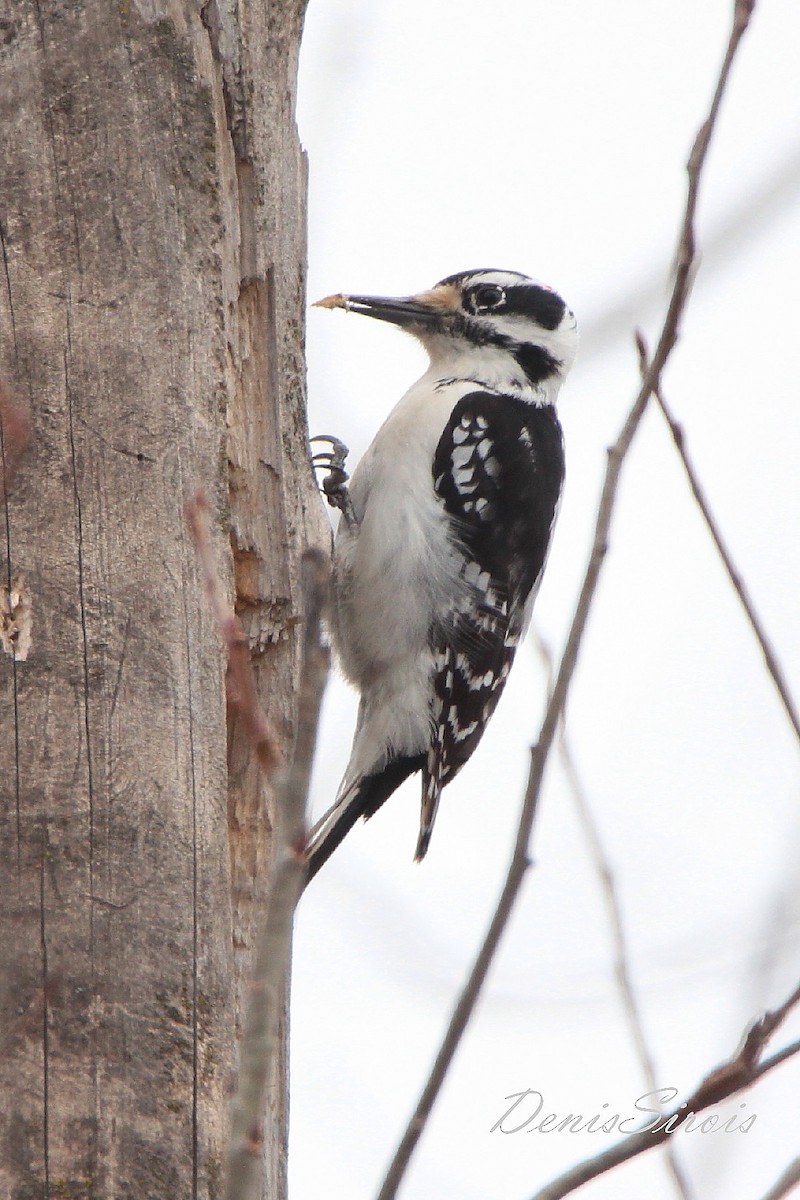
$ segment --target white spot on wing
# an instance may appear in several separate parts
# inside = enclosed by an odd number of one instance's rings
[[[455,468],[463,467],[472,460],[474,453],[474,447],[469,445],[455,447],[451,452],[451,460]]]

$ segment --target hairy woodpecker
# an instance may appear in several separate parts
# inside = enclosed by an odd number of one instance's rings
[[[486,269],[451,275],[420,294],[399,299],[336,294],[317,303],[322,307],[341,308],[393,323],[417,337],[429,354],[430,368],[393,409],[354,471],[347,494],[341,442],[319,457],[334,468],[322,488],[342,511],[334,551],[334,645],[345,674],[362,694],[351,757],[334,805],[312,830],[308,850],[309,875],[315,874],[360,816],[369,818],[410,774],[422,771],[422,806],[416,860],[426,854],[442,788],[453,778],[474,751],[501,695],[516,649],[527,628],[546,559],[564,478],[563,439],[554,403],[577,350],[576,320],[556,292],[520,273]]]

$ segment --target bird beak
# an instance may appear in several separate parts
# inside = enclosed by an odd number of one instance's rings
[[[401,327],[433,325],[448,313],[456,311],[459,307],[458,291],[450,285],[442,285],[414,296],[394,298],[361,296],[337,294],[325,298],[315,303],[314,307],[341,308],[392,323]]]

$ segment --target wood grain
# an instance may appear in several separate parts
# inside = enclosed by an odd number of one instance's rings
[[[304,545],[327,537],[307,460],[302,357],[305,177],[292,114],[303,0],[266,6],[200,5],[176,0],[0,0],[0,230],[0,376],[30,412],[32,435],[8,491],[0,538],[2,583],[21,571],[31,595],[31,646],[24,662],[0,652],[0,1036],[0,1193],[5,1197],[218,1197],[236,1058],[236,1022],[249,963],[254,909],[265,891],[272,820],[244,739],[226,726],[222,653],[182,517],[184,500],[202,483],[218,514],[214,538],[254,652],[263,705],[287,747],[292,739],[298,662],[299,557]],[[280,1078],[267,1127],[268,1195],[285,1195],[285,1078]]]

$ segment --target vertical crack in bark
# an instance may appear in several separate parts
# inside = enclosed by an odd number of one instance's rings
[[[192,848],[191,871],[191,911],[192,933],[191,986],[190,1016],[192,1044],[191,1117],[191,1167],[192,1173],[191,1200],[199,1200],[199,1036],[198,1007],[198,962],[199,940],[198,905],[198,796],[196,762],[196,744],[194,720],[194,696],[192,684],[191,625],[188,601],[190,584],[185,525],[181,522],[181,585],[183,628],[183,645],[185,656],[189,762],[191,789],[191,834]],[[177,457],[178,479],[178,495],[187,495],[186,472],[179,447]],[[197,586],[193,580],[190,586]]]
[[[54,198],[58,224],[61,229],[61,196],[59,178],[58,161],[55,143],[55,132],[51,101],[51,88],[47,80],[43,89],[43,94],[45,102],[46,120],[48,136],[52,156],[53,168],[52,175],[55,193]],[[44,21],[39,0],[33,0],[40,43],[45,66],[48,64],[48,54],[44,28]]]
[[[86,740],[86,758],[88,805],[88,888],[90,1031],[89,1069],[96,1111],[99,1106],[99,1079],[100,1073],[97,1016],[97,956],[94,897],[96,865],[95,822],[95,783],[89,702],[90,682],[90,657],[82,501],[80,494],[70,369],[72,357],[72,296],[66,255],[68,246],[73,246],[79,278],[83,278],[83,269],[77,207],[68,167],[63,170],[70,202],[70,214],[65,213],[65,196],[62,190],[62,170],[57,149],[57,138],[52,99],[54,87],[43,13],[40,0],[32,0],[42,57],[44,121],[51,160],[51,171],[57,240],[63,248],[62,275],[64,279],[66,343],[63,352],[63,368],[67,418],[70,468],[72,476],[77,548],[78,596],[81,627],[83,686],[83,727]],[[99,1160],[99,1122],[94,1120],[90,1154],[90,1171],[92,1179],[96,1178]],[[45,1195],[50,1196],[49,1169],[46,1164]],[[49,863],[51,886],[55,886],[55,864]],[[46,1038],[49,1005],[45,1000],[44,1033]],[[46,1069],[45,1087],[49,1090],[49,1073]],[[49,1042],[45,1042],[45,1058],[47,1062]]]
[[[190,625],[187,597],[189,583],[186,551],[185,530],[181,530],[184,540],[182,591],[188,710],[188,731],[192,804],[191,817],[192,839],[192,970],[191,981],[192,1075],[191,1133],[192,1139],[192,1200],[197,1200],[199,1181],[199,1122],[198,1111],[199,1089],[198,966],[199,933],[198,924],[198,843],[196,753],[194,723],[194,701],[192,685]],[[186,493],[183,465],[179,453],[178,468],[181,495]]]
[[[12,694],[14,725],[15,783],[15,825],[16,847],[16,864],[18,885],[21,880],[22,864],[22,834],[21,811],[21,774],[20,751],[20,728],[18,686],[18,675],[16,659],[12,654],[11,662],[12,672]],[[10,565],[10,544],[9,546],[9,567]]]
[[[74,430],[73,411],[73,401],[69,371],[69,349],[64,350],[64,373],[68,418],[68,427],[76,526],[78,581],[78,593],[81,627],[83,679],[83,721],[86,740],[86,755],[89,823],[89,894],[94,895],[94,841],[95,829],[93,764],[89,702],[90,683],[88,627],[85,576],[83,517],[77,470],[77,454]],[[92,938],[89,945],[93,955],[94,947]]]
[[[19,881],[21,873],[22,832],[21,815],[20,723],[19,718],[18,674],[16,655],[12,652],[11,657],[12,689],[12,699],[14,720],[15,788],[15,825],[17,877]],[[6,556],[6,584],[8,596],[12,594],[13,575],[11,527],[7,480],[8,472],[3,414],[0,408],[0,485],[3,491],[4,529]]]
[[[124,665],[125,665],[132,618],[130,612],[126,620],[115,681],[108,713],[108,731],[109,745],[112,744],[113,739],[111,726],[117,706],[122,679]]]
[[[248,160],[247,102],[245,97],[242,74],[241,38],[241,20],[238,1],[232,5],[230,12],[223,14],[216,0],[206,0],[200,10],[200,19],[208,34],[212,57],[219,69],[226,123],[237,160]]]
[[[184,588],[184,608],[186,639],[189,710],[189,735],[191,766],[192,806],[192,980],[191,1007],[192,1041],[192,1200],[196,1200],[198,1193],[199,1150],[198,1107],[199,1048],[198,1041],[198,888],[197,800],[191,671],[188,612],[186,608],[186,593]]]
[[[7,247],[6,231],[1,219],[0,222],[0,248],[2,252],[2,256],[11,327],[15,358],[18,360],[18,351],[16,329],[16,321],[15,317],[12,293]]]
[[[49,848],[47,813],[43,811],[41,818],[39,881],[41,966],[42,978],[43,1124],[44,1200],[50,1199],[50,1111],[49,975],[48,964],[45,874],[48,868]],[[67,299],[67,346],[64,350],[63,363],[78,541],[79,598],[83,639],[84,685],[84,719],[87,742],[87,763],[89,790],[90,838],[89,861],[89,895],[93,894],[93,804],[88,712],[88,666],[83,581],[82,524],[76,469],[76,459],[69,374],[70,315]],[[62,202],[50,86],[45,85],[43,90],[47,136],[52,162],[52,175],[57,228],[62,231]],[[33,0],[33,4],[44,66],[43,75],[47,76],[49,63],[43,16],[39,0]],[[90,902],[91,974],[94,979],[93,927],[93,907]],[[3,258],[10,303],[11,293],[5,237],[3,237]],[[17,674],[14,668],[15,723],[18,739]],[[10,567],[10,532],[7,498],[5,504]],[[20,777],[19,755],[17,746],[17,786],[19,798]],[[21,815],[18,808],[18,847],[21,833]],[[96,1074],[96,1051],[92,1056]]]
[[[43,1145],[44,1187],[44,1200],[50,1200],[49,1123],[49,1034],[48,1026],[49,1014],[49,985],[45,895],[45,864],[48,851],[47,816],[43,813],[41,819],[39,886],[40,918],[40,943],[42,986],[42,1040],[43,1060],[42,1123]]]
[[[86,741],[86,757],[88,804],[88,872],[89,964],[91,1019],[90,1033],[91,1049],[91,1074],[93,1093],[97,1104],[99,1073],[99,1059],[96,1017],[97,994],[94,897],[95,893],[95,802],[93,760],[89,698],[90,686],[88,624],[85,579],[84,538],[82,504],[78,482],[77,455],[74,426],[73,399],[70,375],[71,337],[71,292],[67,290],[67,341],[63,355],[64,381],[68,420],[68,431],[76,527],[78,582],[78,595],[81,625],[83,682],[83,722]],[[92,1142],[91,1165],[92,1178],[96,1174],[99,1150],[97,1122]]]
[[[55,192],[55,205],[59,230],[63,232],[62,196],[61,191],[58,158],[56,152],[55,126],[51,101],[51,88],[47,85],[43,91],[46,109],[46,121],[53,162],[53,177]],[[75,259],[79,277],[83,277],[81,242],[76,202],[68,167],[65,179],[71,202],[71,214],[74,237]],[[44,21],[39,0],[33,0],[42,54],[46,67],[49,61],[47,43],[45,36]],[[70,239],[64,239],[69,243]],[[69,143],[67,138],[67,148]]]
[[[15,824],[17,877],[19,882],[21,874],[22,833],[21,816],[20,724],[19,717],[18,675],[16,657],[12,654],[11,659],[12,683],[12,696],[14,724],[15,780]],[[2,483],[7,570],[6,582],[9,595],[11,595],[13,572],[10,509],[8,491],[8,470],[3,413],[0,408],[0,479]],[[15,361],[19,360],[16,326],[8,257],[5,226],[0,220],[0,241]]]

